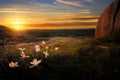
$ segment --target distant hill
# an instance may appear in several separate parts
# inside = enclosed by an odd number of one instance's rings
[[[76,36],[86,37],[90,36],[91,37],[92,36],[93,38],[95,31],[95,29],[61,29],[57,30],[29,30],[27,31],[28,35],[31,35],[38,38],[43,37],[78,37]]]
[[[0,45],[1,45],[5,44],[6,40],[9,40],[13,35],[12,34],[12,30],[10,28],[0,25]]]
[[[4,39],[12,36],[12,30],[10,28],[0,25],[0,39]]]

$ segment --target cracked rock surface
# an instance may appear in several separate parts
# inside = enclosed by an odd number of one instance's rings
[[[105,10],[101,15],[98,21],[95,33],[95,37],[98,38],[106,36],[112,34],[116,29],[120,28],[120,0],[114,0],[114,2],[108,6]]]

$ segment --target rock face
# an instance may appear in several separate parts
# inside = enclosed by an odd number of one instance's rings
[[[120,28],[120,0],[114,0],[114,2],[105,9],[105,10],[101,15],[98,22],[95,32],[95,36],[96,38],[100,38],[111,34],[117,29]]]

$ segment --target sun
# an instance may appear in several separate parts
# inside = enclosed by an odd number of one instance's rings
[[[13,21],[12,24],[12,28],[18,31],[24,30],[23,23],[22,21]]]
[[[22,27],[20,26],[15,25],[17,26],[13,27],[17,30],[22,30]]]
[[[25,29],[21,26],[17,25],[15,25],[13,29],[19,31],[23,31]]]
[[[15,23],[14,21],[13,27],[14,29],[19,30],[23,30],[24,29],[21,22],[20,21],[16,21]]]
[[[28,21],[26,20],[27,19],[21,16],[16,16],[14,17],[10,17],[5,19],[5,24],[4,25],[10,28],[15,31],[19,32],[24,31],[27,29],[26,26],[26,25]]]

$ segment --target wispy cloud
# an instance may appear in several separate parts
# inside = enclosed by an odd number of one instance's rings
[[[94,20],[99,18],[97,17],[90,17],[86,18],[70,18],[73,20]]]
[[[89,14],[93,13],[89,10],[81,10],[77,12],[80,14]]]
[[[80,28],[85,26],[92,27],[90,26],[95,27],[95,25],[97,22],[99,16],[102,11],[108,4],[112,2],[112,0],[0,0],[0,24],[7,24],[8,22],[15,21],[15,18],[18,18],[18,20],[26,22],[25,23],[25,25],[29,24],[28,28],[34,27],[33,28],[37,26],[37,28],[45,28],[49,27],[60,28],[69,28],[69,26],[72,26],[72,28]],[[95,4],[92,4],[93,3]],[[32,27],[29,27],[30,26]]]
[[[38,24],[27,24],[25,25],[27,29],[28,28],[31,29],[29,28],[34,29],[80,29],[91,28],[95,28],[96,24],[96,22],[65,22],[61,23],[62,22],[58,23],[52,23]],[[30,26],[31,26],[31,27],[30,28]]]
[[[65,22],[61,23],[52,23],[38,24],[26,24],[26,26],[30,26],[41,27],[39,26],[46,27],[60,27],[71,26],[75,26],[73,27],[78,26],[82,26],[80,27],[85,26],[93,26],[94,25],[95,27],[96,23],[97,22]]]
[[[73,6],[82,7],[83,7],[82,3],[81,5],[79,1],[79,3],[74,1],[64,0],[56,0],[56,2],[57,2],[69,5]]]
[[[91,0],[85,0],[91,3],[95,2],[92,0]]]
[[[93,19],[96,23],[98,21],[95,21],[99,19],[99,16],[73,16],[69,17],[63,17],[51,18],[44,21],[50,20],[48,21],[55,21],[53,22],[57,21],[55,22],[61,21],[59,22],[64,21],[62,22],[70,21],[72,22],[75,21],[85,22],[90,21],[88,22],[92,21],[93,23]]]

